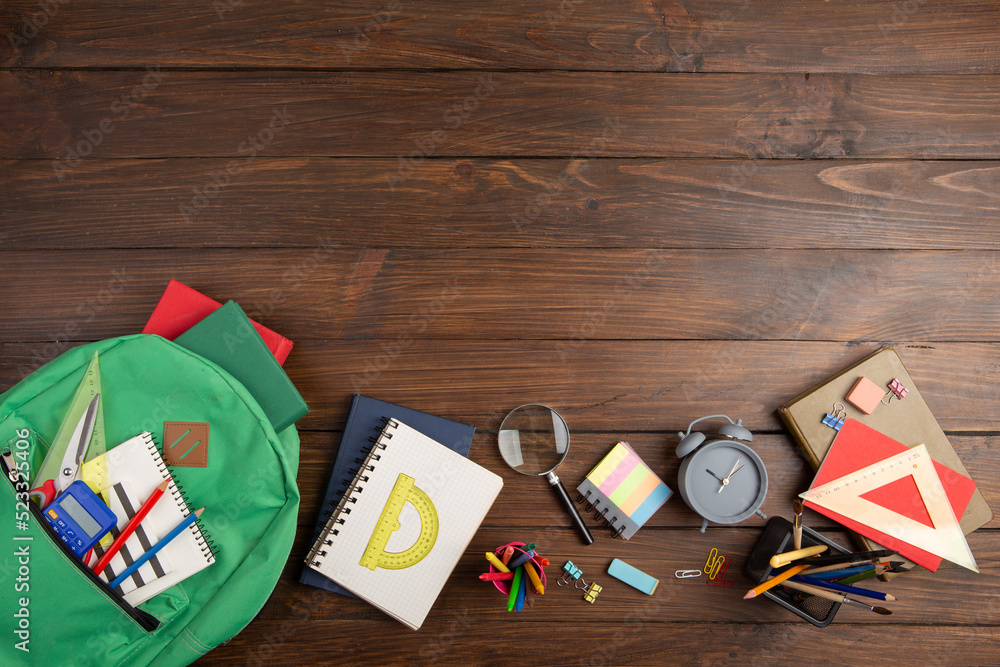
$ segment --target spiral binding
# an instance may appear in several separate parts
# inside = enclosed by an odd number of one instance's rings
[[[324,547],[332,545],[332,537],[338,535],[341,526],[345,523],[346,519],[343,515],[349,515],[352,509],[346,506],[357,502],[357,494],[363,493],[364,487],[360,484],[368,482],[370,476],[364,473],[373,471],[375,467],[374,463],[380,460],[381,456],[380,451],[386,449],[387,441],[392,439],[393,435],[391,429],[395,429],[399,424],[397,420],[382,418],[382,426],[378,438],[368,438],[373,445],[364,459],[355,459],[359,466],[352,481],[348,485],[335,509],[325,512],[329,517],[325,526],[316,539],[305,560],[306,564],[315,567],[321,566],[324,558],[328,552]]]
[[[163,459],[153,435],[148,431],[140,434],[144,443],[150,451],[159,472],[163,479],[169,481],[167,490],[178,507],[191,509],[183,488],[176,480],[172,472]],[[194,524],[196,544],[208,563],[214,562],[219,550],[200,522],[200,520],[196,520]]]
[[[594,518],[595,520],[604,522],[604,526],[611,530],[613,538],[620,538],[627,526],[624,521],[617,529],[615,525],[620,518],[612,513],[611,518],[607,517],[607,513],[612,510],[612,506],[607,506],[602,510],[599,506],[600,502],[600,498],[591,499],[589,490],[586,494],[579,493],[577,498],[578,502],[584,502],[589,506],[588,509],[594,511]]]

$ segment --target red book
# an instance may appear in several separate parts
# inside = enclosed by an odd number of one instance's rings
[[[170,340],[173,340],[220,307],[222,304],[176,280],[171,279],[164,293],[141,333],[158,335]],[[252,320],[251,322],[279,363],[283,364],[293,346],[293,342],[268,328]]]
[[[845,476],[908,450],[907,446],[854,419],[848,419],[831,446],[811,486],[817,487]],[[913,477],[906,477],[864,494],[864,498],[911,519],[933,526]],[[934,572],[940,564],[941,558],[892,536],[808,501],[804,505],[889,549],[897,550],[901,556]],[[961,518],[976,489],[975,481],[935,461],[935,467],[956,517]]]

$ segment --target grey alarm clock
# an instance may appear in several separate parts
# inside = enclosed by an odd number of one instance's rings
[[[710,415],[692,421],[686,433],[679,432],[681,440],[676,449],[677,456],[683,459],[678,474],[678,489],[685,503],[704,519],[700,532],[704,533],[709,523],[736,524],[755,514],[766,519],[766,515],[759,510],[766,496],[768,482],[766,469],[762,460],[746,443],[752,441],[752,433],[742,425],[742,419],[734,423],[727,415]],[[691,429],[698,422],[713,418],[724,418],[730,422],[720,427],[718,434],[710,438],[699,432],[692,433]]]

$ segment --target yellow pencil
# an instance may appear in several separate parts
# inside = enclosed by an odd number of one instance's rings
[[[759,595],[765,591],[808,568],[808,564],[804,564],[794,566],[783,572],[760,584],[746,593],[743,599],[751,599]]]
[[[541,582],[540,578],[533,565],[535,564],[531,561],[529,561],[525,563],[524,562],[525,570],[535,590],[536,594],[543,595],[544,593],[544,587]]]
[[[501,572],[510,572],[510,569],[503,563],[496,556],[493,552],[485,552],[485,556],[490,563]]]

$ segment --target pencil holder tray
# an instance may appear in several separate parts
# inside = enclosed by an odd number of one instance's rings
[[[751,552],[744,566],[744,573],[756,583],[761,583],[771,576],[772,570],[769,561],[774,555],[794,550],[793,525],[788,520],[775,515],[768,521],[761,536]],[[841,603],[814,596],[805,595],[793,590],[777,586],[765,591],[762,595],[818,627],[825,627],[831,623]],[[829,548],[829,554],[839,553],[848,554],[849,551],[810,529],[802,526],[802,547],[825,545]]]

